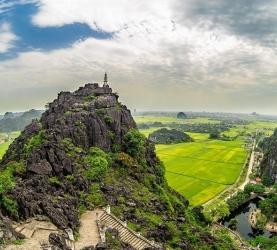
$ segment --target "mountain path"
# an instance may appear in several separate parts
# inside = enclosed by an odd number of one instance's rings
[[[75,249],[78,250],[91,245],[96,246],[97,243],[100,242],[100,237],[96,221],[96,213],[98,213],[100,217],[104,210],[98,209],[95,210],[91,211],[86,211],[82,216],[80,221],[81,223],[80,229],[79,231],[80,235],[78,239],[79,240],[75,242]]]

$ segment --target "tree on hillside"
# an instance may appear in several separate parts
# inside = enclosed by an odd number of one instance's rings
[[[212,139],[219,139],[221,134],[219,131],[213,131],[212,133],[211,131],[209,138]]]
[[[269,186],[273,185],[271,184],[273,183],[271,178],[265,175],[263,176],[262,177],[262,184],[268,187]]]
[[[143,149],[144,147],[144,141],[145,137],[136,129],[131,129],[124,135],[123,142],[123,146],[126,153],[133,157],[137,156]]]
[[[244,193],[248,194],[249,196],[251,192],[253,192],[259,194],[264,192],[265,191],[265,187],[263,185],[259,184],[254,184],[248,183],[244,188]]]

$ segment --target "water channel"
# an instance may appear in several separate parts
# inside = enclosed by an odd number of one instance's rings
[[[227,228],[229,225],[229,221],[234,218],[238,220],[237,229],[236,229],[244,239],[249,240],[259,235],[263,235],[264,237],[268,238],[275,235],[267,231],[261,230],[260,230],[252,228],[248,222],[248,216],[250,212],[257,208],[259,200],[260,199],[256,198],[244,204],[237,209],[233,212],[220,223],[224,224]]]

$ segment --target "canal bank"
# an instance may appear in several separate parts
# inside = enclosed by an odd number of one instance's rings
[[[245,240],[249,240],[254,238],[257,236],[261,235],[267,238],[268,238],[275,234],[268,231],[258,229],[254,227],[249,223],[248,219],[251,213],[255,210],[257,210],[258,206],[259,199],[255,198],[245,203],[231,213],[231,214],[220,221],[221,224],[227,227],[229,227],[230,221],[232,219],[237,219],[238,221],[237,227],[236,230]]]
[[[259,209],[254,209],[248,216],[248,221],[252,228],[258,229],[256,225],[257,225],[257,219],[260,215],[261,217],[261,210]],[[271,222],[267,222],[266,226],[262,229],[272,233],[277,233],[277,223],[270,221]]]

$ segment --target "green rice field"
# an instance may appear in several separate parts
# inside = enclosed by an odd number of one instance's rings
[[[277,123],[272,121],[261,121],[257,119],[252,119],[250,124],[246,125],[237,125],[228,132],[224,132],[227,136],[234,137],[244,131],[244,135],[233,141],[213,140],[208,139],[210,134],[198,133],[188,133],[194,140],[194,142],[184,143],[169,145],[156,145],[156,151],[159,158],[164,162],[166,169],[166,177],[170,186],[183,195],[189,200],[191,205],[200,205],[211,199],[230,186],[235,183],[243,167],[249,152],[242,146],[245,144],[244,137],[249,134],[257,130],[263,130],[267,136],[271,135],[277,126]],[[187,119],[183,120],[168,116],[135,116],[134,118],[137,123],[146,123],[161,122],[165,124],[174,122],[177,123],[219,123],[219,121],[213,121],[206,118]],[[153,127],[140,131],[147,137],[152,132],[158,129]]]
[[[164,163],[166,167],[166,177],[170,186],[188,199],[192,205],[199,205],[204,203],[212,198],[231,185],[234,184],[243,166],[248,153],[245,149],[240,146],[244,143],[241,141],[230,141],[208,140],[202,141],[199,140],[194,142],[169,145],[156,145],[156,151],[158,156]]]
[[[22,131],[15,131],[10,133],[10,141],[6,142],[0,143],[0,159],[2,159],[2,157],[5,153],[9,146],[15,138],[19,136],[21,132]],[[1,138],[5,138],[7,137],[7,133],[0,133],[0,138],[3,139]]]
[[[9,146],[12,142],[13,141],[7,141],[9,142],[5,142],[1,144],[0,145],[0,159],[2,159],[2,157],[8,148]]]

